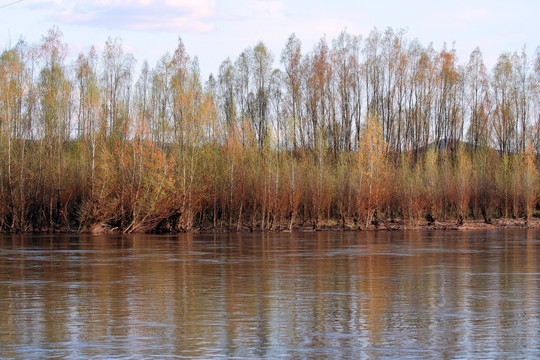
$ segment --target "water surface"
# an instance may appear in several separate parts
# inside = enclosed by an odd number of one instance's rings
[[[68,358],[72,359],[101,358],[304,358],[308,359],[363,358],[539,358],[540,351],[540,232],[527,230],[477,232],[350,232],[235,234],[189,234],[178,236],[0,236],[0,358]]]

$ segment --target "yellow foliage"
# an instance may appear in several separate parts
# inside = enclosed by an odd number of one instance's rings
[[[538,199],[539,191],[539,182],[538,171],[535,164],[536,156],[530,142],[526,146],[525,152],[523,155],[523,161],[521,167],[522,172],[521,177],[522,195],[525,206],[525,210],[527,219],[531,219],[534,207]]]
[[[458,151],[456,158],[456,162],[454,172],[454,196],[456,197],[455,201],[458,215],[461,219],[466,219],[471,195],[471,186],[473,166],[469,153],[462,147]]]
[[[359,141],[355,180],[359,194],[358,203],[358,211],[364,215],[368,227],[376,211],[381,209],[387,201],[392,189],[391,174],[385,152],[386,146],[383,136],[382,127],[375,116],[370,116],[366,119],[366,123]]]

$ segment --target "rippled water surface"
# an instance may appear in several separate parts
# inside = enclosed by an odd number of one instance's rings
[[[277,234],[192,234],[177,236],[0,236],[0,358],[82,358],[303,358],[324,359],[347,358],[540,358],[540,232],[527,230],[480,232],[378,232],[368,233],[334,232]]]

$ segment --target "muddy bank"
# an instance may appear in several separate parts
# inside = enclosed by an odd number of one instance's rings
[[[326,231],[395,231],[418,230],[437,230],[441,231],[458,230],[464,231],[479,230],[490,230],[520,228],[536,229],[540,229],[540,219],[536,218],[527,220],[523,218],[502,218],[500,219],[491,219],[491,223],[487,223],[483,220],[466,219],[461,222],[457,219],[430,222],[426,220],[411,222],[399,219],[379,221],[378,223],[367,226],[352,223],[340,224],[336,221],[325,222],[316,226],[312,223],[296,224],[290,230],[288,226],[275,226],[270,229],[262,229],[258,226],[252,227],[247,226],[237,227],[221,226],[196,228],[185,231],[188,232],[259,232],[263,231],[276,232],[303,232]]]
[[[294,224],[290,229],[288,225],[278,225],[263,229],[259,226],[229,226],[225,224],[221,224],[215,227],[211,226],[177,230],[165,229],[143,232],[131,232],[132,234],[137,233],[169,234],[182,233],[219,232],[304,232],[327,231],[396,231],[419,230],[432,230],[445,231],[454,230],[463,231],[508,229],[517,228],[540,229],[540,218],[534,218],[527,220],[523,218],[502,218],[492,219],[489,224],[482,220],[466,219],[461,222],[457,219],[430,222],[424,219],[417,221],[411,221],[399,219],[382,219],[369,225],[350,222],[343,224],[337,221],[330,221],[320,222],[317,226],[312,222]],[[126,233],[118,228],[113,228],[105,224],[94,224],[94,225],[78,229],[68,228],[55,228],[54,230],[40,229],[16,233],[78,233],[98,235],[103,234],[121,234]],[[2,232],[9,235],[9,232]]]

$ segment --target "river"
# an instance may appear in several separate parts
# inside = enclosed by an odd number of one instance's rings
[[[40,235],[0,236],[0,358],[17,359],[44,358],[94,359],[235,358],[375,359],[386,358],[540,358],[540,230],[499,230],[494,231],[261,233],[107,236],[71,235]]]

